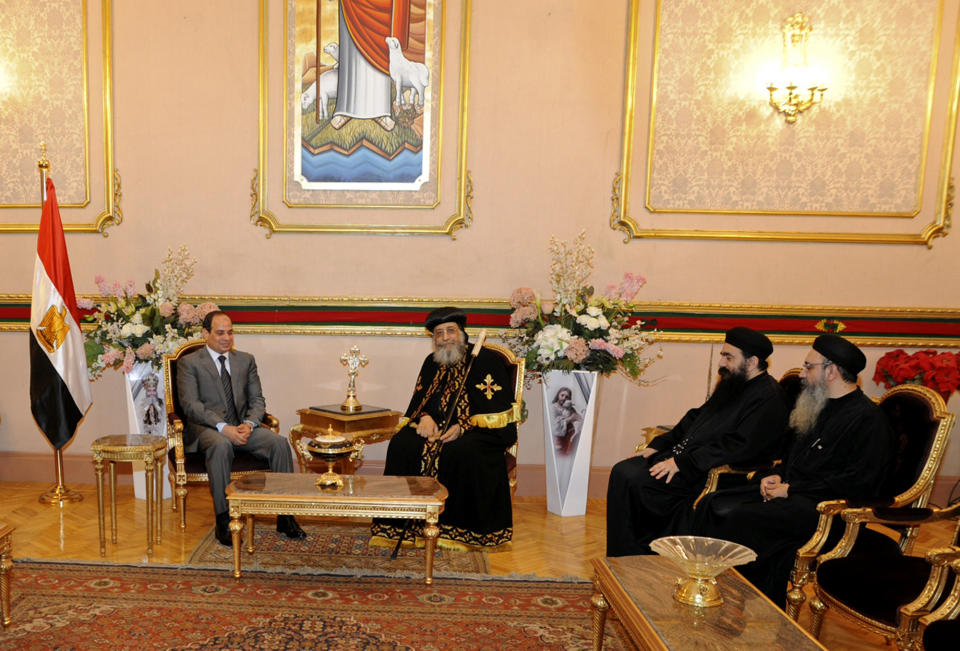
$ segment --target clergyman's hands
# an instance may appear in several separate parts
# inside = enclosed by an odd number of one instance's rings
[[[780,498],[784,498],[788,497],[789,484],[782,482],[781,476],[777,475],[770,475],[761,480],[760,490],[764,501]]]
[[[650,467],[649,474],[656,479],[660,479],[666,477],[665,483],[669,483],[679,470],[674,458],[672,457],[657,463]]]
[[[658,450],[648,447],[638,453],[638,456],[642,458],[648,458],[654,455]]]
[[[455,440],[461,436],[461,430],[459,424],[454,424],[443,434],[439,438],[440,441],[444,443],[449,442]]]
[[[424,438],[433,439],[439,435],[439,429],[435,421],[427,414],[423,414],[420,419],[416,429],[417,434]]]

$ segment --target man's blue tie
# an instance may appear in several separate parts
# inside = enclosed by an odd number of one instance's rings
[[[235,401],[232,385],[231,377],[226,368],[226,356],[221,355],[217,358],[220,363],[220,378],[223,388],[226,400],[226,418],[229,425],[235,426],[240,424],[240,420],[236,410]]]

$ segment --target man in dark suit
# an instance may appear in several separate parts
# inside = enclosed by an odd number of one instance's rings
[[[177,371],[177,391],[185,416],[184,436],[187,446],[196,440],[199,450],[205,453],[205,460],[216,517],[216,538],[223,545],[232,545],[225,489],[230,480],[230,472],[235,451],[239,449],[268,460],[272,472],[293,472],[291,449],[284,439],[260,425],[265,412],[265,403],[254,357],[247,353],[233,349],[234,337],[231,318],[223,311],[213,311],[203,319],[203,334],[207,346],[179,360]],[[291,515],[280,515],[277,520],[277,530],[292,539],[303,539],[306,535]]]

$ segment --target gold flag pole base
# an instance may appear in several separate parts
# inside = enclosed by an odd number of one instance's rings
[[[54,505],[69,502],[79,502],[83,500],[82,494],[65,486],[63,480],[63,472],[62,449],[55,450],[55,466],[57,483],[44,493],[39,496],[38,501],[42,504]]]
[[[66,502],[79,502],[83,500],[82,494],[64,485],[57,485],[50,488],[50,489],[39,496],[38,501],[43,504],[54,505]]]

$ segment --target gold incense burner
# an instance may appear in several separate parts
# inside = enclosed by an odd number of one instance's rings
[[[316,482],[317,487],[323,489],[337,489],[342,488],[344,482],[341,476],[333,470],[335,462],[339,460],[356,460],[362,456],[363,445],[362,441],[355,441],[333,431],[332,426],[328,426],[327,432],[312,438],[302,437],[299,442],[302,451],[307,455],[315,457],[327,463],[327,471],[320,475]]]

